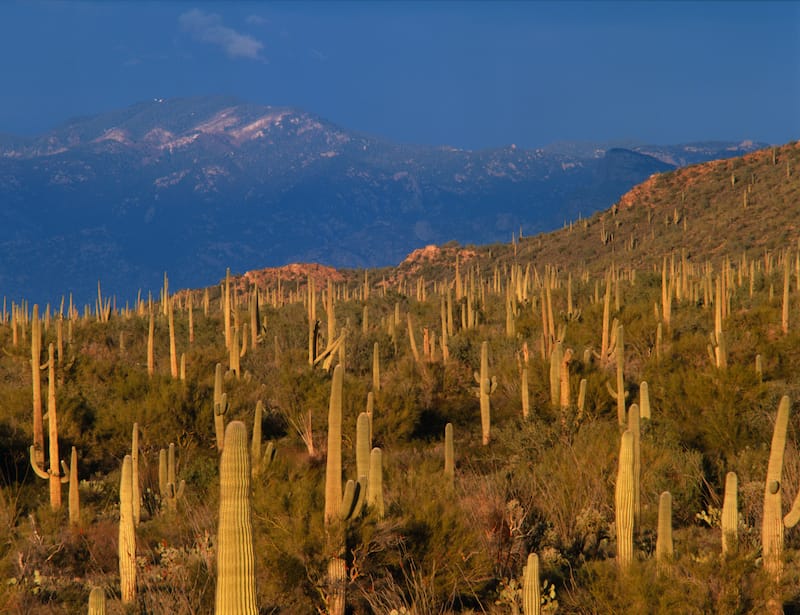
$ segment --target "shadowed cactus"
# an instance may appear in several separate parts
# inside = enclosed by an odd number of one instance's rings
[[[455,465],[454,456],[454,444],[453,427],[452,423],[447,423],[445,427],[445,434],[444,451],[445,455],[444,464],[444,474],[452,486],[454,482]]]
[[[672,498],[670,492],[665,491],[660,494],[658,513],[658,526],[656,548],[656,558],[658,573],[664,575],[669,572],[671,563],[673,558],[672,513]]]
[[[218,533],[217,575],[215,609],[216,615],[255,615],[258,611],[256,600],[254,555],[252,535],[250,493],[250,454],[248,450],[246,427],[241,421],[233,421],[226,427],[223,450],[220,460],[220,505]]]

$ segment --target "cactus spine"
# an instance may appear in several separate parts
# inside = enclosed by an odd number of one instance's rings
[[[136,543],[133,516],[132,493],[132,460],[130,455],[126,455],[123,461],[120,484],[120,515],[118,548],[119,546],[119,560],[121,595],[123,604],[130,604],[135,600],[136,588]]]
[[[617,560],[619,565],[623,570],[629,568],[633,561],[634,506],[633,465],[633,457],[634,435],[627,429],[622,435],[619,456],[619,464],[615,489],[615,512],[617,543]]]
[[[250,456],[248,452],[246,427],[241,421],[233,421],[226,427],[223,450],[220,460],[220,507],[218,533],[217,575],[215,609],[216,615],[256,615],[258,611],[256,603],[254,560],[250,503]]]
[[[660,494],[658,513],[658,526],[656,548],[656,554],[657,568],[660,574],[666,574],[669,569],[673,556],[672,515],[672,498],[670,492],[665,491]]]
[[[523,573],[522,595],[523,611],[523,615],[540,615],[541,611],[541,592],[539,562],[537,553],[529,553]]]
[[[736,553],[738,548],[738,478],[735,472],[728,472],[726,476],[725,489],[722,511],[721,523],[722,531],[722,551],[723,555]]]
[[[488,445],[490,438],[491,418],[490,395],[497,389],[497,381],[495,376],[489,378],[488,371],[488,341],[483,341],[481,345],[480,373],[475,372],[474,377],[479,386],[478,392],[480,404],[482,435],[482,445]]]

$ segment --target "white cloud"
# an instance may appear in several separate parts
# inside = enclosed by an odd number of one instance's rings
[[[189,33],[194,39],[220,47],[230,58],[245,58],[263,61],[267,61],[261,54],[264,45],[253,37],[239,32],[223,24],[220,15],[213,13],[207,13],[196,8],[179,15],[179,22],[181,29]]]

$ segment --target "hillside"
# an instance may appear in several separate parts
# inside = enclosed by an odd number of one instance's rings
[[[225,599],[248,601],[242,611],[294,615],[463,615],[632,613],[794,613],[800,608],[800,498],[800,285],[800,250],[795,225],[798,145],[792,144],[731,161],[707,163],[655,177],[626,194],[612,209],[553,233],[490,246],[447,244],[414,250],[398,268],[340,271],[314,263],[251,271],[208,288],[184,289],[165,276],[160,296],[123,308],[101,290],[94,306],[6,304],[0,316],[0,539],[0,612],[72,615],[101,600],[113,614],[209,614]],[[625,232],[644,237],[626,250]]]
[[[97,116],[74,119],[43,135],[31,138],[0,136],[0,295],[53,303],[72,292],[77,301],[90,301],[99,279],[107,290],[131,302],[137,289],[155,292],[166,269],[180,287],[210,285],[227,266],[239,272],[269,265],[314,261],[337,267],[373,267],[398,263],[407,253],[426,244],[452,241],[481,244],[507,240],[519,227],[528,235],[560,227],[563,221],[605,209],[629,189],[656,172],[664,172],[692,160],[734,156],[759,147],[752,142],[614,148],[598,144],[529,150],[513,146],[481,151],[394,143],[338,126],[303,110],[251,104],[225,97],[153,100]]]
[[[689,262],[702,265],[709,261],[717,265],[724,255],[730,259],[755,258],[793,244],[800,238],[800,143],[794,142],[783,146],[765,149],[734,159],[712,161],[654,175],[625,194],[611,207],[590,217],[571,220],[559,230],[534,236],[523,236],[521,240],[486,246],[469,246],[483,267],[515,263],[533,263],[540,267],[547,265],[565,270],[579,268],[596,274],[614,263],[640,269],[660,269],[664,255],[685,256]],[[426,274],[431,280],[445,276],[451,267],[455,252],[446,249],[441,257],[426,258]],[[410,262],[399,265],[397,274],[402,278],[411,267]]]

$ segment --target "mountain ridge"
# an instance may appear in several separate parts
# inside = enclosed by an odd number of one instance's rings
[[[315,115],[292,108],[241,103],[229,97],[148,100],[125,109],[70,120],[42,136],[0,138],[0,253],[6,256],[0,264],[0,295],[52,300],[71,291],[78,297],[92,298],[99,278],[114,293],[134,293],[136,288],[157,289],[164,270],[184,287],[206,285],[228,267],[237,272],[298,261],[314,261],[339,268],[394,265],[414,249],[435,242],[491,243],[505,239],[521,229],[527,235],[557,228],[565,221],[606,208],[631,187],[655,173],[675,168],[650,154],[611,147],[592,158],[510,146],[476,151],[448,147],[399,144],[342,128]],[[648,147],[651,154],[674,155],[686,146]],[[733,155],[735,150],[704,148],[697,156]]]

